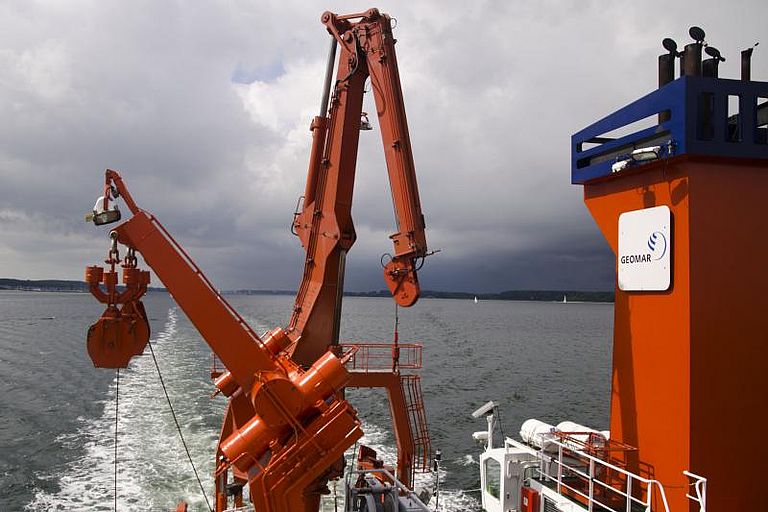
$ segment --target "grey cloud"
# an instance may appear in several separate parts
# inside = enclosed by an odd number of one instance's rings
[[[0,119],[0,211],[13,212],[11,221],[0,220],[0,277],[80,278],[84,266],[101,260],[106,234],[82,223],[82,215],[99,195],[104,167],[120,168],[138,203],[156,214],[221,288],[295,288],[301,273],[301,247],[287,231],[295,203],[303,188],[310,140],[308,126],[319,100],[327,35],[318,20],[322,9],[296,0],[277,2],[214,2],[198,5],[163,2],[101,2],[83,0],[63,3],[6,2],[0,9]],[[724,76],[738,75],[738,51],[764,32],[765,2],[742,2],[738,9],[714,1],[698,2],[414,2],[391,1],[379,6],[397,18],[398,55],[430,244],[444,251],[426,264],[421,283],[428,289],[500,290],[524,287],[606,289],[613,285],[613,258],[582,204],[580,188],[569,185],[569,134],[654,88],[660,38],[672,36],[683,42],[689,24],[701,24],[728,59],[721,69]],[[360,240],[350,255],[348,285],[353,290],[383,288],[377,257],[388,249],[394,222],[378,132],[362,134],[354,212]],[[768,78],[768,61],[757,48],[753,76]],[[345,2],[329,2],[327,8],[338,12],[360,9]]]

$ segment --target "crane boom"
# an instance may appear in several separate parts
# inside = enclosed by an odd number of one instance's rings
[[[303,275],[287,331],[295,344],[292,357],[301,364],[309,364],[338,341],[346,255],[356,239],[351,211],[365,84],[369,76],[376,105],[398,231],[392,235],[393,253],[384,270],[385,280],[397,304],[408,307],[417,301],[420,291],[417,274],[417,261],[427,255],[424,217],[422,213],[392,31],[391,18],[374,8],[365,12],[341,16],[326,11],[320,19],[333,38],[321,111],[311,124],[313,142],[302,210],[296,215],[293,226],[306,251]],[[331,86],[330,79],[337,44],[340,50],[336,80]],[[326,99],[330,96],[330,107],[326,116]]]
[[[137,207],[118,173],[107,169],[104,202],[105,211],[110,197],[124,197],[132,214],[131,218],[117,226],[110,234],[113,240],[140,254],[157,275],[207,343],[228,369],[216,382],[218,389],[229,397],[247,398],[248,405],[229,404],[247,414],[228,427],[228,436],[219,442],[222,468],[233,466],[239,476],[247,476],[251,498],[258,510],[273,512],[316,510],[314,498],[308,498],[304,491],[325,473],[362,434],[359,421],[353,408],[337,394],[351,378],[340,359],[329,351],[305,370],[281,352],[291,343],[281,328],[275,329],[262,340],[215,289],[173,238],[152,215]],[[133,329],[103,330],[97,365],[121,367],[136,353]],[[99,323],[120,324],[137,321],[110,304]],[[123,308],[131,312],[138,298],[126,297]],[[96,272],[92,266],[87,268],[93,287],[94,275],[109,276],[109,272]]]

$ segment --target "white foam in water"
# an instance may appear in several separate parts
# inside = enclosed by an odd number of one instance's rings
[[[151,357],[147,355],[132,360],[130,367],[120,371],[118,455],[118,510],[173,510],[180,499],[186,499],[194,510],[207,510],[177,433]],[[38,491],[27,510],[114,510],[114,453],[115,387],[114,381],[105,400],[103,414],[97,418],[84,419],[79,431],[61,437],[59,441],[67,447],[84,448],[84,455],[70,462],[55,475],[42,476],[57,482],[60,491],[53,493]],[[200,382],[188,377],[190,368],[199,363],[186,345],[187,340],[177,339],[177,311],[171,308],[163,330],[151,340],[186,440],[206,491],[212,488],[213,451],[219,432],[204,425],[200,411],[182,405],[194,388],[200,388]]]
[[[208,510],[177,433],[148,348],[145,356],[134,359],[128,368],[120,371],[118,454],[118,511],[174,510],[181,498],[189,502],[191,512]],[[210,418],[222,418],[224,399],[207,400],[211,389],[199,379],[200,351],[189,346],[198,340],[191,326],[180,328],[176,308],[170,308],[162,331],[152,338],[153,347],[180,424],[204,487],[212,503],[213,456],[219,432],[218,423]],[[55,492],[38,491],[26,509],[33,511],[114,511],[114,453],[115,385],[114,380],[103,403],[103,413],[97,418],[79,418],[81,428],[57,439],[63,446],[83,452],[80,457],[46,475],[39,475],[41,479],[55,481],[59,489]],[[387,465],[396,465],[396,449],[390,432],[372,423],[364,422],[365,435],[360,442],[374,449]],[[441,489],[438,510],[444,512],[463,512],[481,510],[477,498],[461,490]],[[434,488],[434,477],[430,474],[416,474],[416,487]],[[343,486],[340,481],[337,486],[339,510],[343,510]],[[334,511],[333,496],[324,501],[323,511]],[[354,461],[353,447],[347,454],[347,461]],[[447,473],[443,468],[440,474],[441,481],[445,480]],[[429,504],[434,511],[435,497]]]
[[[465,454],[464,456],[456,460],[456,464],[464,466],[471,466],[475,465],[479,466],[479,461],[473,455],[469,454]]]
[[[439,492],[439,496],[433,496],[428,504],[432,510],[437,510],[443,512],[460,512],[481,511],[481,504],[476,498],[462,490],[446,488],[441,484]],[[415,487],[424,487],[434,491],[434,476],[431,474],[417,474],[415,477]],[[444,482],[449,473],[441,466],[439,473],[440,482]]]

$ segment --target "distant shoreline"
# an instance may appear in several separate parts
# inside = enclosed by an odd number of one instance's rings
[[[454,292],[442,291],[422,290],[421,298],[472,300],[476,297],[480,301],[496,300],[511,301],[525,301],[562,302],[564,296],[570,302],[597,302],[610,303],[614,302],[614,291],[547,290],[512,290],[495,293]],[[60,292],[83,293],[89,291],[86,282],[71,280],[26,280],[6,278],[0,278],[0,290],[44,292]],[[228,295],[295,295],[296,291],[284,290],[257,290],[244,289],[222,291]],[[354,297],[391,297],[390,293],[384,289],[377,291],[359,292],[347,291],[343,295]],[[166,288],[150,288],[149,292],[167,292]]]

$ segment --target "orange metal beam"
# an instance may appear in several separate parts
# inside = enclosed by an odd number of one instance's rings
[[[336,459],[363,434],[355,412],[339,395],[350,376],[334,353],[327,352],[305,371],[280,352],[291,342],[280,329],[274,330],[262,341],[215,289],[183,250],[153,216],[137,207],[131,199],[130,208],[134,215],[114,229],[116,241],[141,254],[148,265],[153,269],[201,335],[228,370],[217,379],[221,391],[232,397],[228,417],[223,429],[218,451],[224,465],[235,467],[235,473],[248,476],[252,500],[259,511],[276,512],[310,509],[315,505],[316,498],[306,493],[306,488],[315,488],[321,482]],[[113,197],[131,197],[116,171],[107,171],[107,187]],[[216,506],[226,501],[217,488]],[[218,468],[218,483],[227,481]],[[268,494],[260,494],[260,489],[268,489]],[[283,478],[287,473],[296,477]]]
[[[352,372],[352,378],[346,387],[359,388],[382,388],[386,390],[389,402],[390,411],[397,448],[398,461],[397,478],[410,487],[413,482],[414,453],[415,449],[406,404],[406,399],[401,384],[401,377],[399,373],[381,372]]]
[[[363,13],[341,16],[326,12],[321,19],[339,45],[338,69],[328,117],[323,113],[312,121],[313,143],[302,211],[296,216],[293,227],[306,251],[304,272],[287,332],[296,343],[292,358],[304,366],[310,364],[330,346],[337,344],[346,253],[356,240],[351,210],[361,119],[364,86],[369,75],[376,104],[398,228],[398,232],[392,235],[394,252],[385,269],[385,279],[397,304],[410,307],[418,298],[417,260],[427,255],[424,219],[421,209],[390,20],[389,16],[372,9]]]

